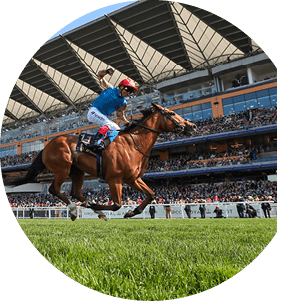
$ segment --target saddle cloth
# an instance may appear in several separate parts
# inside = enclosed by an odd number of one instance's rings
[[[82,132],[79,136],[78,142],[76,147],[76,151],[82,152],[86,152],[93,153],[87,149],[87,146],[89,146],[94,135]],[[101,139],[103,140],[105,148],[112,142],[113,142],[119,133],[119,131],[109,130]]]
[[[79,136],[78,142],[76,147],[76,151],[78,152],[82,152],[87,153],[91,155],[96,156],[97,160],[97,174],[99,178],[103,178],[102,169],[102,162],[103,164],[102,156],[104,149],[103,149],[98,153],[94,153],[86,147],[91,143],[91,141],[94,135],[86,133],[81,133]],[[104,148],[105,148],[112,142],[113,142],[119,133],[119,131],[108,131],[101,139],[103,140]]]

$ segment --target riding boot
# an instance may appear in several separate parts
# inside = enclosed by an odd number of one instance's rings
[[[95,146],[98,145],[98,140],[102,138],[103,134],[102,134],[99,132],[97,132],[93,137],[91,140],[90,145],[93,146],[91,145]]]
[[[95,150],[103,149],[104,147],[102,142],[104,141],[98,141],[105,135],[109,129],[109,127],[105,125],[106,126],[101,127],[95,135],[91,140],[90,145],[89,144],[88,149]]]

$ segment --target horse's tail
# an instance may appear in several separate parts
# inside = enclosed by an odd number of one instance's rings
[[[11,180],[4,181],[4,185],[7,186],[17,186],[28,183],[35,179],[46,167],[43,162],[42,159],[42,155],[43,149],[38,155],[34,161],[29,168],[29,169],[24,177],[19,178]]]

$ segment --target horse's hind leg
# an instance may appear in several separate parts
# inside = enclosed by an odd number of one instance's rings
[[[87,202],[86,198],[82,195],[82,188],[84,181],[84,174],[86,174],[74,165],[72,165],[71,168],[69,176],[71,177],[72,181],[71,193],[69,194],[74,198],[75,198],[81,202],[82,202],[82,206],[86,207],[88,205]],[[95,211],[95,213],[97,213],[100,219],[107,220],[106,215],[100,210]]]
[[[153,200],[154,196],[154,192],[145,184],[141,178],[139,178],[132,182],[128,183],[132,188],[142,192],[146,194],[146,199],[137,207],[136,207],[134,211],[129,210],[125,215],[124,218],[131,217],[132,217],[135,215],[142,213],[142,212],[149,203]]]
[[[86,201],[85,197],[82,194],[82,188],[84,181],[84,174],[86,174],[74,165],[72,165],[71,168],[69,176],[71,177],[72,181],[71,193],[69,194],[74,198],[75,198],[80,201],[80,202],[85,203]]]
[[[66,170],[66,171],[55,173],[54,174],[54,180],[50,187],[49,186],[49,191],[52,195],[56,196],[68,205],[69,205],[70,211],[70,215],[72,220],[74,221],[76,218],[77,217],[76,212],[76,208],[75,204],[69,201],[67,197],[60,193],[61,186],[66,180],[69,174],[69,170]]]

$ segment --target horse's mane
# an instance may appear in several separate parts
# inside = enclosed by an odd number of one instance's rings
[[[142,117],[134,120],[127,125],[122,131],[123,133],[127,133],[134,128],[148,117],[153,113],[153,107],[148,107],[141,110],[140,111],[143,115]]]

